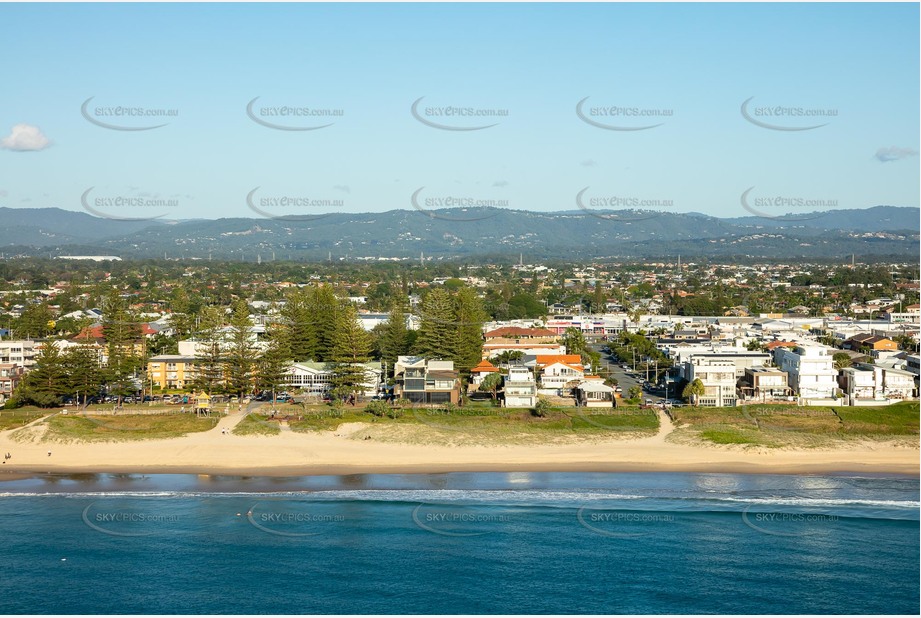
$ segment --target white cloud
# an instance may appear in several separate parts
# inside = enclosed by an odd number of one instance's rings
[[[918,156],[919,152],[916,149],[891,146],[878,149],[874,157],[881,162],[889,162],[911,157]]]
[[[49,139],[44,135],[38,127],[21,123],[13,126],[10,135],[0,139],[0,148],[15,151],[38,151],[47,148],[51,143]]]

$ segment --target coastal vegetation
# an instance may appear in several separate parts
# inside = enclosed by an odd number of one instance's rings
[[[783,405],[750,405],[727,408],[711,407],[685,407],[673,409],[672,414],[678,427],[672,438],[678,441],[702,441],[714,444],[771,447],[816,447],[832,445],[835,441],[878,440],[916,441],[919,434],[919,404],[915,402],[902,402],[882,407],[803,407]]]

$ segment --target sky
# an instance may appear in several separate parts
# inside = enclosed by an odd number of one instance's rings
[[[117,218],[204,218],[308,215],[315,212],[377,212],[399,209],[431,211],[443,205],[480,205],[538,212],[634,208],[736,217],[890,205],[919,206],[919,8],[917,4],[649,4],[70,4],[66,5],[0,4],[0,80],[0,207],[55,207]]]

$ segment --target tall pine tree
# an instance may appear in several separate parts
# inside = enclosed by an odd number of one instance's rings
[[[397,298],[392,305],[388,319],[383,325],[380,343],[381,358],[389,367],[393,367],[397,357],[408,353],[409,341],[409,332],[407,328],[405,306],[403,299]]]
[[[463,374],[468,374],[470,370],[481,361],[483,345],[483,333],[482,326],[487,317],[482,307],[482,303],[472,288],[466,287],[459,290],[454,298],[455,316],[457,331],[452,358],[455,364],[455,368]]]
[[[240,298],[234,303],[229,325],[230,329],[227,337],[226,348],[226,367],[227,387],[229,391],[242,397],[247,394],[253,392],[255,371],[258,354],[247,302]]]
[[[317,349],[317,324],[311,310],[311,297],[314,292],[297,289],[287,295],[285,304],[281,311],[281,323],[283,328],[279,332],[276,341],[278,352],[284,355],[288,359],[296,361],[308,361],[316,359]]]
[[[334,340],[337,326],[346,301],[345,302],[337,297],[332,287],[325,285],[309,289],[309,313],[311,321],[315,325],[317,342],[316,357],[317,361],[331,361],[333,356]]]
[[[453,300],[448,292],[441,288],[430,290],[422,301],[419,312],[420,322],[419,330],[415,345],[415,352],[429,359],[436,359],[453,360],[458,334],[458,326],[456,322],[455,309]]]
[[[366,380],[364,363],[368,362],[372,343],[370,335],[361,325],[358,319],[357,311],[353,305],[349,304],[344,306],[339,310],[334,335],[331,359],[334,364],[331,379],[331,392],[333,396],[341,398],[359,394]]]
[[[198,328],[195,334],[195,375],[193,381],[194,388],[210,395],[224,391],[224,366],[225,362],[221,329],[223,322],[223,316],[221,310],[212,306],[207,306],[200,311]]]

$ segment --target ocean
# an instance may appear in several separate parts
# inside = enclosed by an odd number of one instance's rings
[[[0,483],[0,613],[168,613],[223,614],[427,613],[437,614],[806,613],[919,614],[919,483],[918,478],[843,474],[816,476],[673,473],[450,473],[446,474],[364,475],[279,478],[200,475],[42,475]]]

